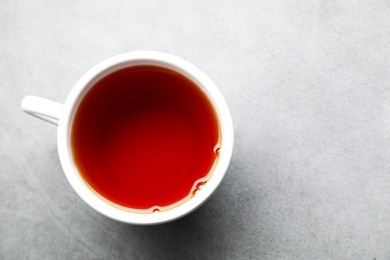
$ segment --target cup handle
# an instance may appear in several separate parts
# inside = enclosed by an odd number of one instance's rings
[[[43,98],[35,96],[27,96],[23,98],[21,103],[21,107],[23,111],[30,115],[50,123],[51,123],[57,126],[63,110],[63,105],[59,103]]]

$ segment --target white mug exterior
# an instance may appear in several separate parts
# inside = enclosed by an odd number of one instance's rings
[[[211,79],[199,69],[185,60],[169,54],[151,51],[136,51],[118,55],[105,60],[88,71],[75,85],[68,96],[64,105],[42,98],[31,96],[25,97],[22,102],[22,109],[29,114],[54,124],[58,124],[58,132],[57,137],[59,157],[66,176],[71,185],[80,197],[90,206],[103,215],[122,222],[141,225],[160,224],[174,220],[184,216],[196,209],[208,199],[220,184],[228,168],[233,150],[234,142],[234,134],[231,116],[227,105],[221,93]],[[154,213],[137,213],[120,209],[102,200],[89,188],[80,175],[73,161],[70,140],[70,134],[74,115],[80,102],[88,91],[97,81],[119,69],[137,65],[151,65],[162,66],[176,71],[191,79],[205,92],[216,110],[220,126],[221,140],[221,148],[216,168],[204,187],[194,197],[172,209]]]

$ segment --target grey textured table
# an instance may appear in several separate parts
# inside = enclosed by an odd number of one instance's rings
[[[390,259],[390,2],[381,0],[347,1],[280,1],[270,0],[248,1],[44,1],[2,0],[0,7],[0,259],[13,259],[234,259]],[[235,149],[231,165],[224,181],[214,196],[200,209],[181,220],[164,225],[141,227],[119,223],[98,214],[81,201],[69,185],[62,171],[56,148],[56,127],[30,117],[19,110],[22,96],[32,94],[63,102],[75,82],[92,66],[104,59],[119,53],[140,49],[165,51],[185,58],[204,70],[219,86],[230,107],[235,127]]]

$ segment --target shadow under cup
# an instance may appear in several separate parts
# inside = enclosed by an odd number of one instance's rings
[[[80,94],[71,118],[70,135],[71,159],[84,184],[103,202],[122,211],[137,213],[162,213],[170,211],[200,196],[203,191],[207,189],[217,167],[224,149],[223,130],[218,109],[207,90],[198,82],[177,68],[146,62],[131,65],[120,64],[103,71],[91,81]]]

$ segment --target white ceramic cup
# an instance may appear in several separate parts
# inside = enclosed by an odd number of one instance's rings
[[[105,60],[88,71],[75,85],[68,96],[64,105],[43,98],[32,96],[26,96],[22,101],[21,107],[26,113],[51,123],[58,125],[57,143],[60,160],[66,176],[71,185],[80,197],[90,206],[102,214],[115,220],[127,223],[142,225],[157,224],[168,222],[182,217],[196,209],[208,199],[220,184],[228,168],[231,158],[234,142],[234,134],[231,116],[227,105],[221,93],[211,79],[199,69],[190,63],[178,57],[165,53],[149,51],[136,51],[118,55]],[[82,178],[73,160],[70,142],[70,133],[74,116],[81,101],[89,90],[102,78],[120,69],[139,65],[155,65],[165,67],[181,73],[194,82],[205,92],[216,110],[221,132],[221,148],[218,161],[214,171],[210,178],[204,186],[194,197],[174,208],[156,213],[137,213],[117,208],[99,198],[87,185]]]

